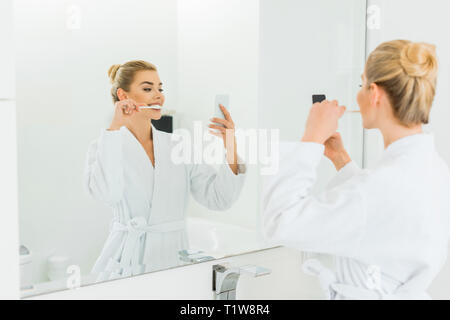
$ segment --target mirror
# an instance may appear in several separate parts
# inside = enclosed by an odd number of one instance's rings
[[[14,4],[14,18],[17,104],[21,273],[21,292],[24,297],[241,254],[267,248],[259,232],[259,184],[265,161],[272,153],[255,147],[255,135],[272,141],[300,139],[313,94],[325,94],[340,100],[350,108],[356,108],[355,98],[364,64],[365,32],[365,2],[358,0],[333,1],[257,0],[108,1],[60,0],[31,1],[17,0]],[[110,67],[119,63],[116,80],[127,61],[142,60],[156,66],[157,71],[146,69],[134,78],[128,90],[114,90],[119,100],[134,99],[143,107],[162,103],[162,110],[144,109],[118,121],[111,91],[113,85],[108,77]],[[210,118],[221,116],[217,103],[225,104],[235,125],[236,153],[233,145],[225,145],[222,138],[209,133]],[[362,161],[362,130],[356,113],[344,117],[343,135],[354,159]],[[324,160],[320,170],[319,190],[334,173],[332,166]],[[238,154],[238,163],[227,157]]]

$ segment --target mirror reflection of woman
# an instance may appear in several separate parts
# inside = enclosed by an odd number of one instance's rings
[[[316,258],[304,262],[304,270],[319,277],[324,291],[329,299],[429,299],[428,288],[443,266],[447,257],[450,232],[450,175],[448,167],[436,151],[433,134],[423,132],[423,125],[428,123],[435,92],[438,67],[434,45],[399,40],[381,44],[369,57],[362,77],[363,85],[357,97],[365,129],[380,129],[384,139],[385,151],[377,165],[369,170],[362,170],[353,162],[344,148],[340,135],[336,133],[339,119],[346,110],[335,101],[326,101],[314,105],[311,109],[302,141],[285,148],[280,164],[280,172],[267,180],[265,186],[263,224],[266,237],[277,243],[294,247],[303,251],[329,254],[335,257],[335,270],[325,268]],[[317,196],[310,194],[315,181],[317,168],[324,152],[339,171],[327,189]]]
[[[171,134],[156,129],[150,121],[162,118],[161,109],[139,108],[144,106],[163,107],[165,99],[160,78],[155,66],[145,61],[131,61],[121,65],[113,65],[108,72],[112,85],[111,95],[115,104],[115,115],[108,130],[102,130],[99,138],[90,145],[87,157],[85,180],[86,186],[90,194],[113,209],[114,217],[110,227],[110,234],[91,272],[98,274],[98,281],[112,279],[181,265],[179,251],[189,248],[185,226],[185,213],[190,193],[201,205],[213,210],[223,211],[230,208],[238,198],[244,182],[246,168],[238,159],[235,140],[231,143],[225,139],[234,139],[234,124],[230,114],[225,107],[221,106],[225,119],[213,118],[209,128],[217,130],[209,132],[223,139],[226,150],[224,164],[217,170],[206,164],[175,164],[171,159],[171,151],[174,145]]]

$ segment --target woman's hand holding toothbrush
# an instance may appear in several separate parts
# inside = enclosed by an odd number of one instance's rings
[[[324,100],[323,102],[314,104],[311,109],[309,115],[306,125],[306,127],[302,141],[305,142],[311,142],[323,144],[338,130],[338,121],[344,114],[346,110],[346,106],[340,106],[336,100],[332,101]]]
[[[107,130],[119,130],[123,126],[127,124],[129,118],[133,116],[135,113],[140,112],[140,107],[134,100],[130,99],[119,101],[115,103],[115,114],[109,129]]]

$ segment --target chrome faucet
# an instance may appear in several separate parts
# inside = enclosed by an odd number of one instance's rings
[[[229,267],[225,265],[213,265],[212,289],[214,293],[214,300],[236,300],[236,291],[237,283],[241,274],[249,275],[253,277],[258,277],[270,274],[271,270],[261,267],[253,265],[248,265],[240,267]]]

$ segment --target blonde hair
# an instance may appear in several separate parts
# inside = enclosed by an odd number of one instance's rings
[[[400,122],[406,126],[410,126],[423,123],[426,124],[429,122],[429,115],[434,98],[437,79],[438,66],[435,46],[427,43],[416,43],[404,40],[397,40],[384,43],[377,47],[369,56],[366,66],[366,76],[368,85],[374,83],[383,88],[387,93],[394,111],[394,115]]]
[[[156,66],[148,62],[140,60],[130,61],[122,65],[118,64],[111,66],[108,71],[108,75],[110,79],[112,86],[111,93],[114,103],[120,100],[117,95],[117,89],[121,88],[126,91],[130,91],[130,86],[134,79],[136,73],[140,71],[157,71]]]

